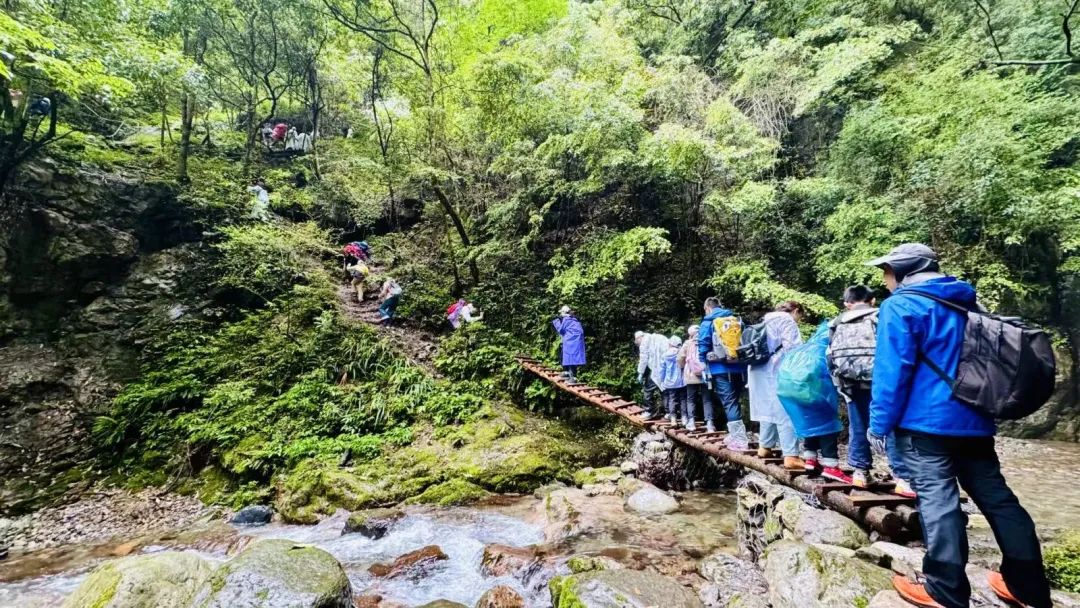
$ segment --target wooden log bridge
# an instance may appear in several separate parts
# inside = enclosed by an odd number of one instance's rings
[[[568,382],[561,373],[531,358],[518,355],[517,360],[523,369],[567,393],[593,406],[619,416],[638,427],[663,434],[686,447],[764,474],[798,491],[815,496],[821,504],[892,538],[908,537],[919,534],[920,526],[914,499],[892,494],[893,484],[874,484],[865,489],[826,479],[802,470],[793,471],[783,468],[781,457],[762,458],[757,455],[756,445],[751,443],[752,450],[735,451],[724,448],[725,432],[690,431],[665,419],[643,420],[644,409],[636,403],[592,386]]]

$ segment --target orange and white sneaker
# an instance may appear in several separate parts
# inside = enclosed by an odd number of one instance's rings
[[[907,577],[896,575],[893,579],[893,586],[900,596],[906,601],[916,606],[923,608],[945,608],[937,602],[926,592],[925,587],[921,584],[910,581]]]
[[[892,493],[909,498],[916,498],[917,495],[908,482],[902,479],[897,478],[895,481],[895,486]]]
[[[851,477],[851,485],[860,488],[868,488],[868,473],[866,469],[855,468]]]
[[[1014,604],[1018,606],[1024,606],[1026,605],[1016,599],[1008,589],[1002,575],[998,572],[991,571],[987,575],[987,582],[996,595],[1005,602]]]

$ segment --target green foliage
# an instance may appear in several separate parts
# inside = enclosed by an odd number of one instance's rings
[[[1052,587],[1075,593],[1080,593],[1080,533],[1074,532],[1066,535],[1057,543],[1045,549],[1043,559],[1046,567],[1048,579]]]
[[[222,272],[220,281],[223,285],[252,292],[267,300],[286,291],[294,284],[313,284],[317,287],[329,288],[327,277],[319,260],[320,256],[335,253],[329,246],[329,238],[325,231],[310,223],[289,225],[261,224],[227,227],[223,229],[225,240],[218,245],[223,255],[221,264]]]
[[[568,266],[559,257],[551,262],[558,270],[547,286],[551,292],[566,298],[572,297],[580,290],[592,287],[603,281],[622,279],[645,260],[646,255],[663,255],[670,252],[671,246],[664,229],[651,227],[637,227],[624,232],[597,239],[589,243],[576,254],[574,262]]]
[[[815,294],[801,292],[786,286],[776,281],[763,261],[742,261],[727,265],[723,272],[708,282],[723,293],[730,293],[740,296],[745,303],[767,310],[784,301],[794,300],[802,304],[809,313],[821,318],[835,316],[839,312],[837,306],[828,300]]]

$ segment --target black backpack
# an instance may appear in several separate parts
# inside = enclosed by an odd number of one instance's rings
[[[925,297],[966,315],[967,319],[956,378],[952,378],[935,363],[920,353],[919,357],[951,388],[954,399],[996,419],[1005,420],[1020,419],[1037,411],[1053,394],[1056,375],[1056,363],[1049,335],[1041,329],[1029,325],[1016,317],[1005,317],[974,310],[914,289],[904,292]]]
[[[737,349],[737,361],[751,365],[761,365],[767,363],[774,353],[769,350],[768,343],[768,337],[765,321],[757,324],[743,327],[740,343]]]

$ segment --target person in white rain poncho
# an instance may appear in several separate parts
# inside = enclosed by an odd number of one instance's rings
[[[750,420],[760,423],[759,440],[759,455],[764,457],[771,454],[772,449],[779,446],[784,456],[784,467],[795,470],[803,470],[804,464],[798,456],[799,452],[798,439],[793,425],[777,396],[777,384],[780,365],[785,353],[803,341],[797,323],[802,313],[801,305],[792,300],[779,305],[774,312],[767,313],[764,318],[769,352],[773,354],[767,363],[749,367],[748,382],[750,402]]]
[[[252,207],[250,215],[251,218],[265,221],[270,219],[269,205],[270,201],[269,197],[269,193],[264,186],[263,182],[260,179],[248,187],[248,191],[255,195],[256,200]]]
[[[639,360],[637,368],[638,383],[642,384],[644,401],[647,410],[643,416],[646,420],[661,416],[661,378],[663,359],[668,349],[668,338],[660,334],[647,334],[639,330],[634,337],[635,343],[639,350]]]

